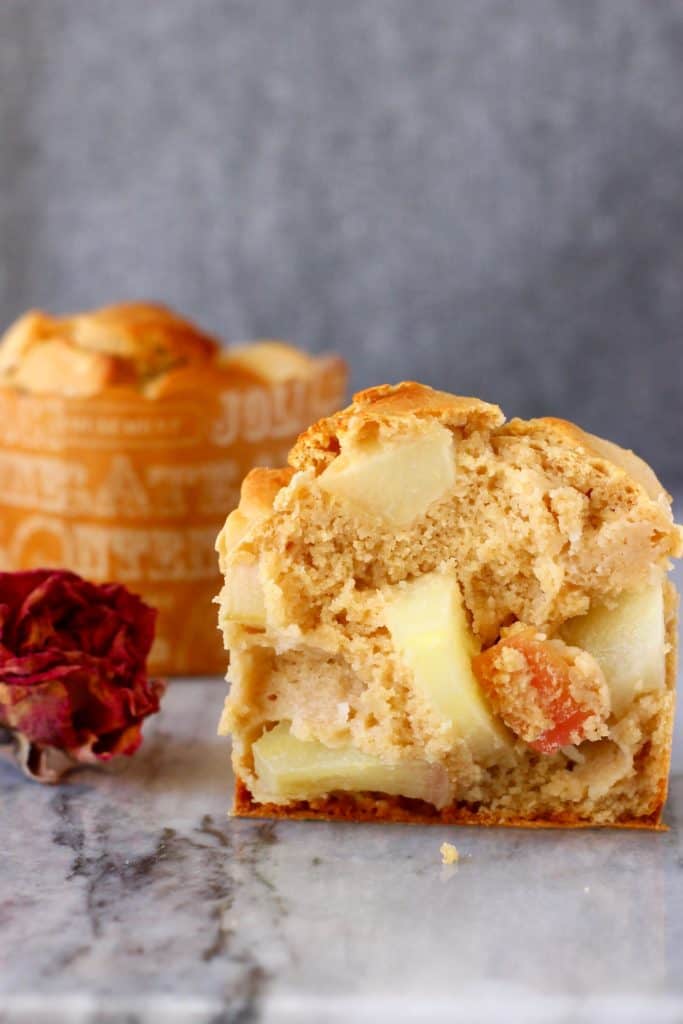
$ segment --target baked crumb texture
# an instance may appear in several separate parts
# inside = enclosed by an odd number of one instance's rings
[[[447,842],[443,842],[440,847],[440,852],[443,865],[453,865],[459,861],[460,857],[458,849],[452,844]]]
[[[287,470],[254,469],[244,480],[239,508],[229,516],[216,544],[225,581],[219,600],[231,685],[219,731],[232,736],[236,790],[234,812],[241,815],[497,825],[658,827],[667,790],[674,706],[677,593],[666,577],[670,558],[681,555],[682,533],[672,520],[671,501],[650,468],[635,455],[559,419],[506,422],[499,408],[476,399],[452,396],[412,382],[362,391],[347,409],[312,426],[294,445]]]

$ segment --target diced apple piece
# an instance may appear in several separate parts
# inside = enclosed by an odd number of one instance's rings
[[[458,583],[454,574],[435,571],[407,583],[391,587],[385,592],[386,600],[385,620],[397,650],[412,673],[414,689],[443,721],[452,727],[455,735],[465,740],[476,754],[487,754],[509,742],[506,730],[492,714],[472,669],[472,657],[478,650],[478,645],[468,625]]]
[[[227,620],[254,627],[266,628],[266,612],[265,601],[258,561],[236,562],[229,569],[221,597],[222,616]]]
[[[334,791],[377,792],[424,800],[441,809],[452,800],[453,793],[445,770],[442,766],[424,761],[385,762],[349,746],[330,748],[317,741],[302,741],[291,734],[288,723],[282,722],[261,737],[252,747],[257,782],[252,795],[260,802],[284,802],[294,800],[311,800]]]
[[[451,488],[455,479],[455,467],[453,439],[449,430],[435,423],[427,433],[381,443],[377,441],[354,444],[342,452],[327,468],[319,478],[319,485],[326,491],[397,527],[408,525]]]
[[[557,639],[549,640],[530,627],[505,636],[493,646],[473,659],[474,672],[491,702],[508,726],[532,748],[544,754],[553,754],[563,747],[580,743],[587,738],[597,739],[605,730],[604,722],[609,712],[609,697],[599,668],[591,658],[588,666],[577,667],[574,649]]]
[[[217,537],[215,546],[219,556],[219,568],[222,573],[226,573],[228,556],[250,529],[252,521],[237,508],[230,513]]]
[[[583,648],[594,657],[602,669],[610,692],[613,712],[618,716],[624,712],[637,693],[662,689],[665,684],[665,622],[662,585],[659,584],[622,595],[616,607],[595,606],[585,615],[568,621],[561,627],[561,634],[567,643]]]

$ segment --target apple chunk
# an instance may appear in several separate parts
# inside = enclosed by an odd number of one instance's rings
[[[658,584],[638,591],[623,594],[614,608],[596,606],[585,615],[565,622],[561,629],[561,636],[567,643],[584,649],[594,657],[602,669],[610,692],[613,712],[618,716],[624,712],[637,693],[662,689],[665,684],[665,622],[662,585]]]
[[[266,628],[266,612],[265,601],[258,561],[249,562],[236,562],[229,569],[225,585],[220,596],[222,617],[227,620],[254,627]]]
[[[544,754],[553,754],[563,747],[580,743],[585,739],[596,740],[607,733],[605,722],[610,710],[609,696],[602,672],[593,659],[557,639],[550,640],[531,627],[507,630],[497,643],[473,659],[474,672],[495,709],[510,728],[532,748]]]
[[[508,733],[491,712],[472,669],[472,657],[478,652],[479,646],[468,625],[458,583],[454,574],[435,571],[416,579],[387,589],[385,619],[395,647],[412,673],[414,690],[438,716],[453,729],[455,735],[468,743],[475,754],[485,755],[508,743]]]
[[[330,748],[317,741],[302,741],[291,734],[288,723],[282,722],[262,736],[252,747],[257,782],[252,795],[260,802],[284,802],[294,800],[311,800],[334,791],[378,792],[428,801],[440,809],[452,800],[452,788],[443,767],[423,761],[385,762],[349,746]]]
[[[337,457],[320,476],[319,484],[322,489],[400,528],[408,525],[451,488],[455,479],[455,467],[453,439],[449,430],[435,423],[426,433],[382,443],[377,441],[352,444]]]

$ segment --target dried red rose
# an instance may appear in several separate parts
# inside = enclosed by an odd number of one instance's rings
[[[23,769],[39,781],[56,781],[68,765],[106,761],[118,754],[132,755],[142,742],[141,723],[144,718],[158,711],[165,684],[160,680],[147,680],[146,659],[153,641],[156,611],[119,584],[95,584],[62,569],[0,573],[0,729],[10,730],[19,751]]]

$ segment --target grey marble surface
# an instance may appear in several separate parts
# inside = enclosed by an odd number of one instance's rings
[[[48,789],[26,782],[9,765],[0,768],[2,890],[0,894],[0,1021],[4,1024],[150,1024],[154,1022],[369,1022],[618,1021],[622,1024],[683,1021],[683,776],[674,779],[667,817],[672,830],[665,834],[571,833],[239,821],[226,818],[230,786],[227,744],[213,735],[224,688],[220,682],[174,682],[138,756],[109,772],[80,772],[69,785]],[[458,866],[442,867],[438,846],[448,838],[462,853]]]

